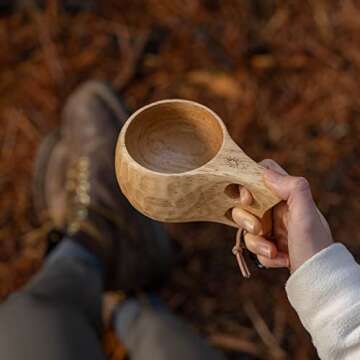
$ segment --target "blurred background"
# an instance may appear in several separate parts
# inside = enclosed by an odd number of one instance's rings
[[[360,255],[359,193],[360,85],[360,3],[355,0],[236,0],[122,0],[12,1],[0,0],[0,301],[24,284],[41,266],[46,240],[46,229],[35,224],[31,198],[32,167],[38,145],[47,133],[58,125],[65,99],[77,85],[88,79],[102,79],[110,82],[132,111],[154,100],[174,97],[190,99],[207,105],[222,117],[235,141],[254,159],[273,158],[294,175],[303,175],[310,181],[317,203],[329,222],[336,240],[347,244],[355,255]],[[284,270],[254,271],[251,280],[243,280],[231,253],[235,231],[221,224],[170,224],[169,229],[179,246],[180,263],[167,287],[161,295],[173,310],[184,317],[213,343],[226,351],[230,359],[317,359],[316,354],[306,333],[288,303],[283,289],[288,273]],[[122,348],[111,333],[105,333],[104,342],[109,359],[124,359]]]

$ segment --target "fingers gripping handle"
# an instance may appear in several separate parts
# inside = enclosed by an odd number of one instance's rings
[[[262,218],[267,211],[282,200],[266,186],[263,176],[264,172],[264,168],[249,158],[244,153],[244,156],[236,158],[232,157],[232,165],[225,168],[223,168],[223,174],[228,182],[231,183],[225,189],[225,194],[233,198],[233,206],[241,207],[245,210],[260,218]],[[231,189],[235,189],[239,185],[244,186],[251,194],[253,199],[252,203],[248,205],[240,204],[240,196],[234,196]]]

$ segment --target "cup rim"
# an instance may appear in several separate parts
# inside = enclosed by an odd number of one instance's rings
[[[228,135],[227,130],[223,121],[218,114],[206,106],[202,104],[195,101],[185,99],[175,98],[170,99],[166,99],[153,102],[142,107],[137,110],[132,114],[128,118],[122,128],[119,135],[116,147],[116,157],[118,157],[117,154],[122,153],[122,157],[126,156],[132,161],[132,165],[139,168],[143,171],[145,171],[151,174],[164,176],[168,177],[188,175],[192,175],[192,173],[196,173],[201,169],[206,166],[211,162],[221,153],[225,143],[225,137]],[[134,119],[141,113],[153,107],[168,103],[184,103],[201,108],[210,114],[217,122],[222,132],[222,142],[219,148],[214,155],[210,159],[200,166],[190,170],[179,172],[162,172],[150,169],[146,167],[141,164],[136,160],[131,155],[127,149],[125,139],[128,128]]]

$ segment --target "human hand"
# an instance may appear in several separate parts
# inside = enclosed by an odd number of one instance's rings
[[[283,200],[272,209],[272,236],[264,233],[263,226],[259,219],[239,207],[232,209],[232,215],[234,222],[247,231],[244,238],[247,249],[257,255],[259,261],[267,268],[288,267],[292,273],[307,260],[320,251],[333,243],[332,236],[327,222],[314,203],[309,184],[305,178],[289,176],[274,160],[263,160],[260,164],[267,168],[264,174],[264,179],[267,186]],[[240,202],[244,205],[250,205],[253,199],[249,191],[241,186],[240,193]]]

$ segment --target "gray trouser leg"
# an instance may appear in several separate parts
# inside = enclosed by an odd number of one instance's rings
[[[51,259],[40,272],[25,288],[9,297],[0,307],[0,358],[6,360],[62,360],[83,359],[104,360],[99,337],[101,319],[101,295],[102,287],[101,272],[91,264],[79,258],[64,257]]]
[[[80,359],[93,360],[104,360],[99,338],[101,330],[101,300],[102,284],[101,271],[95,257],[71,242],[65,242],[46,263],[43,269],[25,288],[9,297],[0,307],[0,358],[6,360],[76,360]],[[212,348],[187,325],[163,307],[147,305],[141,305],[137,300],[128,300],[116,311],[114,325],[121,340],[128,349],[132,360],[198,360],[202,359],[213,360],[223,360],[223,356]]]
[[[130,356],[132,360],[145,360],[149,359],[160,360],[224,360],[223,355],[218,351],[214,349],[191,328],[164,308],[160,309],[149,305],[141,305],[135,301],[129,301],[118,309],[114,318],[114,325],[117,333],[121,340],[129,351]]]

